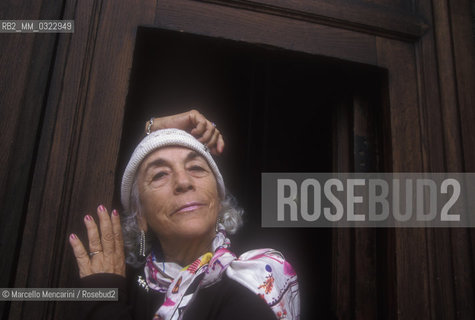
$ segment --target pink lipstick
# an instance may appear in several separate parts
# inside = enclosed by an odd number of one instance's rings
[[[191,202],[184,205],[177,209],[174,213],[180,213],[193,211],[203,206],[203,204],[198,202]]]

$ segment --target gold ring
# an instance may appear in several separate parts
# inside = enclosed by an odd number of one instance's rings
[[[98,251],[90,252],[89,255],[91,257],[102,252],[102,250]]]
[[[153,116],[148,122],[146,131],[146,135],[149,135],[151,133],[151,129],[153,125],[154,121],[154,120]]]

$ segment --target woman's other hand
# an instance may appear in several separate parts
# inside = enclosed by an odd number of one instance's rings
[[[163,117],[153,118],[153,122],[152,126],[148,120],[145,125],[145,132],[169,128],[175,128],[187,131],[202,143],[206,145],[212,154],[217,155],[221,154],[223,152],[225,144],[222,136],[220,132],[212,122],[207,119],[200,113],[196,110],[191,110],[186,112],[174,115]]]
[[[97,214],[99,218],[100,234],[93,217],[89,215],[84,216],[84,221],[87,231],[89,243],[89,252],[87,252],[81,240],[74,234],[70,235],[69,240],[74,252],[78,264],[80,277],[82,278],[92,274],[101,273],[111,273],[121,275],[125,277],[125,264],[124,249],[120,219],[117,211],[113,210],[110,216],[106,208],[102,205],[97,208]]]

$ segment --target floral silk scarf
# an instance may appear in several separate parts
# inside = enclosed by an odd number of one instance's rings
[[[220,223],[218,232],[213,242],[212,247],[214,254],[209,252],[203,255],[188,266],[184,268],[175,263],[167,262],[159,262],[153,252],[146,258],[145,273],[147,283],[150,288],[166,294],[164,302],[155,313],[154,320],[177,320],[182,318],[187,307],[193,300],[200,288],[208,287],[221,280],[224,271],[228,277],[240,283],[265,300],[278,319],[299,319],[300,307],[297,276],[292,267],[284,258],[280,252],[270,249],[259,249],[246,252],[238,258],[229,250],[230,242],[225,235],[224,228]]]

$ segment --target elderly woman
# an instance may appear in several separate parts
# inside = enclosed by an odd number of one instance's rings
[[[124,173],[121,188],[121,201],[124,208],[122,229],[118,212],[114,209],[110,215],[104,206],[98,206],[99,230],[93,216],[87,215],[84,219],[89,242],[89,253],[75,234],[70,234],[70,243],[75,254],[83,287],[94,287],[119,288],[119,302],[87,302],[82,310],[86,319],[299,319],[299,301],[297,277],[291,266],[278,251],[267,249],[260,249],[247,252],[238,257],[230,249],[230,242],[225,233],[235,233],[241,224],[241,211],[234,206],[230,196],[226,191],[222,176],[211,154],[218,154],[223,151],[224,141],[215,126],[195,110],[186,113],[150,121],[146,127],[147,135],[138,145],[132,155]],[[126,261],[130,266],[126,273]]]

